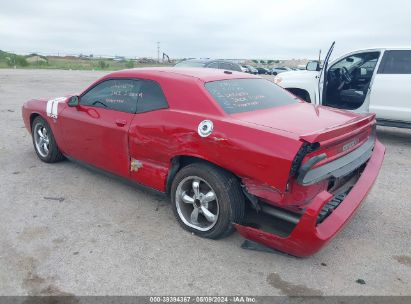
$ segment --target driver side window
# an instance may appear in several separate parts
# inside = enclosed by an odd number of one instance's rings
[[[118,111],[132,113],[136,113],[137,102],[139,91],[140,82],[135,80],[123,79],[110,79],[112,80],[107,80],[97,85],[84,94],[80,99],[80,103],[81,105],[97,107]]]

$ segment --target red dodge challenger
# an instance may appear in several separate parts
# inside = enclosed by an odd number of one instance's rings
[[[125,70],[112,73],[99,79],[79,95],[27,101],[23,106],[22,112],[25,126],[32,135],[35,152],[42,161],[49,163],[57,162],[67,158],[100,169],[170,196],[176,218],[183,228],[202,237],[214,239],[224,237],[236,229],[241,235],[255,243],[297,256],[312,255],[328,242],[349,220],[369,192],[380,170],[385,149],[376,138],[375,114],[362,115],[306,103],[269,81],[256,76],[238,72],[209,69],[181,68],[150,68]]]

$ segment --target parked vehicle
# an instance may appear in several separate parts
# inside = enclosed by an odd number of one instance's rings
[[[283,73],[273,81],[298,96],[309,102],[326,105],[331,107],[363,113],[373,112],[377,114],[377,122],[382,125],[411,128],[411,48],[373,48],[354,51],[340,57],[329,64],[324,62],[325,70],[319,67],[318,61],[308,63],[306,71]]]
[[[250,73],[251,75],[251,73],[248,67],[244,65],[241,65],[242,70],[247,73]]]
[[[238,64],[234,62],[226,60],[214,59],[192,59],[188,60],[182,61],[176,64],[175,67],[193,67],[210,68],[221,69],[226,70],[237,71],[241,72],[242,70],[241,66]]]
[[[289,71],[293,71],[293,69],[286,67],[275,67],[271,69],[270,72],[271,75],[277,75],[277,74]]]
[[[261,67],[257,67],[258,74],[263,74],[267,75],[271,73],[270,72],[268,69]]]
[[[256,75],[258,74],[258,70],[252,66],[250,65],[245,65],[241,66],[243,67],[248,70],[245,72]]]
[[[41,162],[54,163],[67,158],[110,173],[170,196],[175,217],[183,228],[202,237],[215,239],[227,236],[236,228],[244,237],[296,256],[306,256],[315,253],[331,239],[349,220],[366,196],[378,174],[384,155],[384,148],[376,138],[374,114],[363,115],[310,104],[298,99],[270,81],[255,75],[210,69],[174,68],[146,68],[113,72],[99,79],[80,94],[50,99],[33,99],[23,104],[22,113],[25,126],[32,136],[35,151]]]

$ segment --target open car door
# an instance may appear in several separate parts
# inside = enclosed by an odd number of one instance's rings
[[[327,72],[329,60],[333,50],[334,49],[335,41],[331,44],[331,45],[325,57],[322,69],[321,69],[318,81],[318,91],[317,89],[318,94],[317,99],[319,104],[323,104],[323,98],[326,94],[327,82]]]

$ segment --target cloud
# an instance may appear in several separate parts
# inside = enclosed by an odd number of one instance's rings
[[[156,42],[161,41],[161,49],[173,58],[192,57],[284,59],[291,58],[315,58],[320,48],[325,52],[331,42],[337,40],[336,53],[370,46],[401,45],[409,43],[409,31],[411,19],[406,16],[411,9],[411,2],[393,0],[388,3],[384,1],[342,1],[332,0],[280,1],[276,0],[246,1],[242,0],[198,1],[181,0],[165,1],[154,0],[146,1],[121,0],[113,1],[64,1],[43,0],[35,1],[14,0],[3,3],[0,13],[0,39],[3,49],[20,53],[38,52],[52,54],[62,53],[69,54],[121,55],[132,57],[156,57]]]

